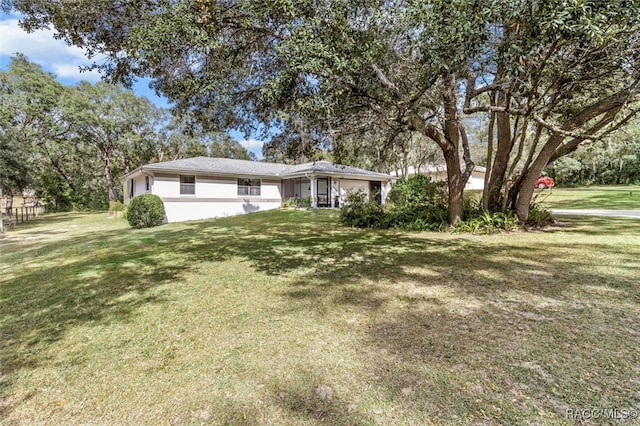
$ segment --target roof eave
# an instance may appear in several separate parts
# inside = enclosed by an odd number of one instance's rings
[[[344,173],[338,172],[316,171],[309,171],[305,172],[299,172],[288,174],[278,176],[283,179],[290,179],[303,177],[316,176],[322,176],[341,177],[353,179],[358,180],[379,180],[390,181],[396,179],[398,179],[391,176],[382,174],[373,175],[369,174],[362,174]]]
[[[253,173],[226,172],[206,170],[204,169],[195,169],[173,168],[155,168],[147,166],[146,165],[145,169],[160,173],[181,174],[197,174],[213,176],[221,176],[244,177],[265,178],[269,178],[282,179],[279,175],[275,174]]]

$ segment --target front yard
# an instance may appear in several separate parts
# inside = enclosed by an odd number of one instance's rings
[[[544,208],[565,209],[610,209],[614,210],[627,209],[640,209],[640,187],[636,185],[634,186],[604,186],[569,188],[556,188],[541,190],[536,190],[536,201],[539,201]]]
[[[335,211],[271,211],[218,220],[166,225],[148,230],[130,230],[123,219],[107,219],[105,214],[49,215],[0,237],[0,424],[407,424],[575,424],[565,413],[585,409],[640,409],[640,223],[631,219],[599,218],[561,218],[565,225],[549,231],[482,236],[361,230],[339,227]]]

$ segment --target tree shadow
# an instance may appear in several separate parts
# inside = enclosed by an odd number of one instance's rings
[[[498,237],[494,243],[463,236],[352,229],[336,226],[334,214],[304,211],[277,211],[211,221],[164,226],[150,230],[116,230],[70,237],[38,249],[38,268],[25,265],[3,276],[0,306],[4,319],[0,326],[0,364],[3,372],[0,393],[11,387],[8,377],[20,369],[31,368],[47,361],[44,349],[59,340],[69,328],[85,323],[131,320],[140,306],[149,303],[163,303],[167,297],[161,286],[179,282],[182,275],[207,263],[237,258],[259,273],[286,278],[288,283],[281,296],[288,301],[287,308],[327,315],[334,309],[353,308],[373,321],[361,338],[366,350],[362,361],[371,365],[378,377],[377,384],[393,400],[409,409],[441,414],[455,422],[452,395],[479,412],[492,404],[503,407],[502,422],[533,413],[523,396],[548,397],[547,410],[588,402],[599,407],[603,399],[576,399],[569,396],[549,397],[547,386],[564,386],[547,378],[564,374],[582,387],[583,382],[571,362],[596,369],[611,356],[611,351],[591,357],[601,335],[599,329],[575,324],[575,318],[590,319],[608,326],[631,303],[639,304],[640,248],[617,247],[598,240],[586,242],[592,250],[618,262],[625,273],[614,283],[604,270],[592,269],[593,258],[580,259],[563,255],[580,248],[568,241],[550,243],[542,232],[538,234],[540,246],[516,245]],[[272,383],[273,401],[304,421],[322,421],[338,424],[369,424],[374,420],[356,411],[340,395],[329,398],[318,393],[322,379],[312,376],[294,383]],[[628,364],[628,356],[640,356],[633,344],[640,343],[621,327],[604,336],[608,344],[624,338],[627,349],[616,362]],[[588,235],[598,218],[571,218],[562,232]],[[607,219],[599,230],[605,233],[629,232],[629,220]],[[583,296],[611,291],[621,304],[612,307]],[[597,380],[598,385],[612,389],[607,395],[614,402],[620,393],[613,379]],[[540,365],[541,353],[556,351],[561,359],[554,365]],[[573,349],[564,345],[575,331],[583,342]],[[610,376],[628,385],[620,373]],[[498,389],[517,389],[517,396],[510,391],[501,394]],[[429,397],[427,389],[438,391],[435,399]],[[564,393],[571,394],[572,385],[565,385]]]
[[[141,232],[124,230],[115,230],[96,234],[92,236],[80,235],[65,239],[34,249],[38,251],[34,257],[3,271],[0,299],[0,310],[4,316],[0,326],[0,394],[7,392],[12,385],[11,379],[20,369],[30,369],[49,362],[46,349],[61,339],[70,328],[85,324],[107,324],[112,321],[123,322],[132,320],[138,308],[150,303],[161,303],[167,300],[161,286],[179,281],[186,267],[167,261],[170,257],[162,255],[171,252],[171,247],[145,246],[140,240],[154,237]],[[0,416],[6,415],[17,401],[0,403]],[[132,233],[140,235],[140,239],[130,238]]]

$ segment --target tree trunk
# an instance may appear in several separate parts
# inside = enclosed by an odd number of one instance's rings
[[[448,190],[448,220],[449,224],[454,225],[460,220],[463,219],[464,214],[463,193],[464,184],[462,181],[462,176],[458,151],[453,149],[443,151],[447,168]]]
[[[488,200],[487,205],[490,211],[502,211],[502,194],[501,192],[505,177],[513,144],[512,143],[510,114],[506,112],[496,112],[497,143],[494,160],[492,165],[491,172],[487,186],[486,192],[488,196]],[[510,99],[502,92],[499,94],[498,105],[502,106],[506,106]]]
[[[6,197],[6,205],[5,203],[6,209],[6,214],[10,216],[12,215],[13,197],[13,193],[10,191],[8,191]]]
[[[516,198],[515,207],[517,217],[521,223],[525,223],[528,218],[528,215],[532,197],[535,189],[535,182],[542,173],[543,169],[548,163],[556,149],[563,139],[563,137],[557,134],[553,134],[549,139],[540,152],[535,160],[527,170],[523,172],[517,194],[513,194]]]
[[[116,201],[116,195],[112,176],[110,168],[110,159],[105,156],[104,160],[105,166],[104,170],[108,194],[109,201],[112,202]]]

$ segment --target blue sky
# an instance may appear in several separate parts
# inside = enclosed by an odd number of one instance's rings
[[[43,30],[28,34],[19,27],[19,17],[15,15],[0,14],[0,69],[6,69],[12,55],[18,52],[25,54],[29,60],[42,66],[45,70],[54,74],[60,82],[66,85],[73,85],[83,80],[94,83],[100,80],[100,74],[96,71],[80,73],[79,67],[90,65],[93,61],[99,62],[100,58],[87,59],[82,49],[70,46],[60,40],[54,39],[52,30]],[[169,105],[166,99],[158,96],[148,86],[150,80],[140,80],[133,86],[133,91],[139,96],[144,96],[160,107],[168,107]],[[230,135],[260,159],[262,158],[262,148],[263,142],[250,138],[246,140],[240,132],[230,131]]]

